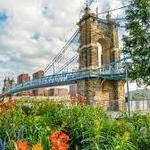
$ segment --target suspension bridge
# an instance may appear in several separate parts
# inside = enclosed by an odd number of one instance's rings
[[[78,24],[79,27],[74,33],[65,45],[49,64],[48,64],[44,70],[44,73],[47,75],[40,78],[31,80],[27,82],[19,84],[9,85],[5,91],[5,94],[10,95],[24,91],[32,89],[48,87],[66,85],[73,84],[77,84],[78,89],[78,93],[88,98],[87,99],[87,103],[91,103],[91,101],[103,100],[108,99],[117,99],[119,104],[119,109],[122,109],[121,103],[125,100],[124,87],[127,68],[126,62],[131,58],[127,57],[121,58],[121,51],[119,50],[118,29],[118,25],[117,20],[123,20],[121,19],[112,19],[109,13],[107,14],[106,19],[100,19],[97,14],[92,13],[89,7],[90,6],[86,6],[84,13]],[[98,47],[98,42],[102,47],[101,49]],[[121,7],[120,10],[125,7]]]

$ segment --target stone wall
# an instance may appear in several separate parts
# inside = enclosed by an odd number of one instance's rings
[[[120,81],[117,82],[112,80],[98,79],[94,78],[96,79],[92,79],[77,81],[78,89],[78,93],[81,95],[85,96],[87,99],[87,104],[96,105],[98,105],[105,109],[110,110],[114,109],[117,110],[124,110],[125,105],[124,96],[125,98],[124,87],[124,82]]]

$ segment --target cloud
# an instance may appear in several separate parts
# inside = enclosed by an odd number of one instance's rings
[[[2,85],[2,81],[4,78],[4,76],[11,76],[15,77],[22,72],[26,72],[31,74],[36,71],[40,69],[44,69],[48,63],[60,50],[64,45],[74,31],[77,27],[77,23],[79,20],[81,10],[83,6],[84,2],[83,0],[76,0],[72,1],[68,0],[15,0],[5,0],[0,2],[0,24],[3,23],[3,24],[0,28],[0,88]],[[107,0],[99,2],[99,11],[102,11],[121,6],[121,1],[111,0]],[[94,3],[93,5],[93,12],[94,10]]]

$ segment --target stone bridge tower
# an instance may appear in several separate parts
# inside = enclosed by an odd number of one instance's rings
[[[2,90],[2,94],[5,94],[6,90],[7,92],[8,87],[12,86],[14,83],[14,79],[6,78],[5,77]]]
[[[117,24],[113,21],[111,19],[109,14],[107,15],[106,20],[98,19],[97,18],[91,11],[89,7],[85,7],[85,13],[78,23],[80,32],[80,38],[79,61],[79,71],[81,71],[81,74],[87,72],[94,72],[94,70],[103,65],[108,64],[115,61],[120,58],[119,42],[118,37],[118,33]],[[89,78],[91,79],[86,79],[77,81],[78,93],[81,95],[85,96],[87,100],[87,104],[97,104],[101,106],[106,109],[118,110],[124,110],[125,104],[125,97],[124,88],[125,80],[117,80],[105,79]]]

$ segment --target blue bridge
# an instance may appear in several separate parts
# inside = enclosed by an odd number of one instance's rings
[[[128,59],[130,59],[131,58],[127,57],[126,58],[119,60],[115,62],[96,69],[91,71],[85,70],[87,71],[83,70],[82,71],[65,73],[57,74],[46,76],[36,79],[31,80],[24,83],[15,85],[8,88],[7,93],[9,95],[13,95],[14,93],[18,93],[24,91],[32,89],[48,87],[57,86],[67,85],[71,84],[75,84],[77,80],[89,79],[93,78],[104,79],[114,80],[125,79],[125,75],[127,67],[125,63],[122,63]]]

